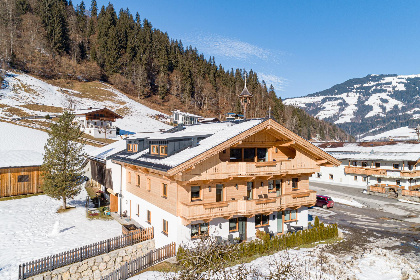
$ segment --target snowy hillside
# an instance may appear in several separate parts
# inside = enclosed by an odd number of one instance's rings
[[[283,100],[286,105],[293,105],[302,108],[312,115],[321,119],[335,123],[348,132],[354,135],[360,134],[371,135],[376,134],[404,126],[414,126],[419,123],[420,113],[419,107],[420,103],[419,95],[420,79],[420,75],[369,75],[363,78],[352,79],[340,84],[336,85],[329,89],[302,97]]]
[[[106,107],[124,116],[124,119],[118,119],[115,124],[120,129],[133,132],[156,131],[165,128],[169,128],[169,126],[155,119],[155,115],[165,115],[160,112],[151,109],[131,99],[119,91],[106,84],[97,82],[84,83],[80,85],[81,91],[64,87],[55,86],[25,74],[7,72],[3,86],[0,90],[0,119],[10,119],[18,117],[26,116],[54,114],[62,112],[63,108],[67,108],[71,106],[75,109],[81,109],[91,107],[97,108]]]

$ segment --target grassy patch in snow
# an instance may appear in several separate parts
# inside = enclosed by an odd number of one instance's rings
[[[58,79],[56,80],[48,80],[47,82],[62,88],[62,91],[70,96],[76,96],[82,98],[86,98],[97,101],[109,101],[113,102],[117,104],[124,105],[125,103],[120,100],[115,94],[109,91],[104,89],[105,85],[97,81],[87,82],[83,82],[71,80]],[[65,89],[70,89],[70,91]]]
[[[0,201],[5,201],[19,199],[30,197],[34,196],[43,195],[43,193],[35,193],[37,194],[32,194],[20,195],[16,196],[4,197],[0,198]]]
[[[75,209],[75,207],[73,206],[68,206],[64,209],[61,205],[60,207],[57,211],[57,213],[64,213],[69,211],[73,209]]]
[[[29,116],[29,114],[23,110],[19,108],[15,107],[8,107],[4,109],[3,112],[6,112],[12,115],[22,117]]]
[[[63,112],[63,108],[59,107],[45,105],[35,104],[26,104],[20,106],[34,111],[57,113],[61,113]]]

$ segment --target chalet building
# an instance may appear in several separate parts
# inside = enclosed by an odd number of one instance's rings
[[[118,210],[144,227],[154,226],[157,247],[173,242],[179,245],[199,237],[210,235],[225,238],[231,237],[245,240],[254,238],[257,230],[281,234],[287,232],[291,226],[301,226],[306,228],[308,224],[308,208],[316,203],[316,192],[309,189],[309,177],[320,170],[320,166],[341,164],[338,160],[287,129],[272,119],[252,119],[244,121],[201,124],[175,128],[165,132],[134,135],[126,139],[126,149],[110,156],[107,161],[107,167],[112,169],[113,190],[118,193]]]
[[[231,121],[242,120],[244,119],[244,115],[240,114],[230,113],[226,113],[226,121]]]
[[[96,138],[115,138],[117,134],[117,130],[113,123],[117,119],[123,117],[106,108],[90,108],[88,109],[82,109],[74,111],[75,117],[75,121],[80,124],[81,129],[83,132]]]
[[[196,115],[180,111],[181,110],[174,110],[173,112],[172,110],[171,122],[176,125],[182,124],[185,125],[190,125],[197,124],[199,121],[199,119],[203,119],[203,117]]]
[[[315,173],[311,178],[311,181],[319,181],[350,185],[366,188],[373,186],[381,186],[410,190],[416,190],[420,189],[420,144],[398,142],[383,142],[377,143],[373,142],[363,143],[344,143],[320,144],[319,147],[342,162],[339,167],[321,167],[320,172]]]
[[[18,195],[33,194],[42,192],[40,173],[40,167],[43,162],[43,155],[35,151],[17,150],[11,151],[0,151],[0,197],[14,196]]]

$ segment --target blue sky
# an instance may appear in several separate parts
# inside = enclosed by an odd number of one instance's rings
[[[184,46],[191,45],[207,57],[214,56],[217,64],[221,64],[226,68],[237,68],[252,69],[258,73],[260,79],[273,84],[278,95],[284,98],[301,96],[322,90],[355,77],[362,77],[368,74],[420,74],[420,1],[360,1],[356,0],[348,1],[252,1],[190,0],[186,1],[130,0],[128,1],[111,1],[117,11],[121,8],[128,8],[133,15],[138,11],[142,19],[147,18],[155,27],[167,32],[171,38],[182,40]],[[98,6],[107,5],[109,1],[97,0]],[[90,8],[90,1],[86,0],[86,7]],[[74,6],[81,1],[73,1]]]

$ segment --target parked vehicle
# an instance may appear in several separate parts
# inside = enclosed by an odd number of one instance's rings
[[[331,197],[322,195],[317,195],[316,198],[317,199],[316,206],[324,208],[332,208],[334,206],[334,202]]]

